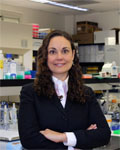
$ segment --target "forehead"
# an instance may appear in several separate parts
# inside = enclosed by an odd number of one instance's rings
[[[53,45],[58,45],[56,44],[60,45],[59,44],[61,45],[66,44],[64,45],[69,45],[70,46],[71,45],[70,41],[63,36],[56,36],[52,38],[51,38],[48,46]]]

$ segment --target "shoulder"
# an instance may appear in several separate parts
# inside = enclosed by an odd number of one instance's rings
[[[33,82],[28,84],[23,85],[22,90],[28,91],[28,90],[32,92],[33,90],[34,92],[34,83]]]
[[[20,94],[24,94],[25,93],[31,95],[34,91],[35,93],[34,88],[34,87],[33,83],[28,83],[30,84],[25,84],[22,88]]]
[[[91,87],[89,87],[84,85],[83,90],[84,90],[84,94],[86,95],[90,95],[95,93],[94,92]]]
[[[34,89],[34,85],[33,87],[34,84],[32,83],[28,84],[25,84],[22,88],[20,94],[20,99],[21,103],[26,102],[24,103],[29,102],[33,102],[35,98],[36,93]]]
[[[34,85],[33,81],[32,83],[30,83],[23,85],[22,89],[27,89],[31,90],[35,88],[33,87]]]
[[[84,85],[83,91],[84,89],[84,95],[87,103],[88,102],[97,101],[96,98],[95,94],[91,87],[85,86]]]

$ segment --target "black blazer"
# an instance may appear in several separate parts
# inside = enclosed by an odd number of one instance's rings
[[[21,91],[20,100],[21,98],[20,105],[18,119],[18,124],[20,139],[23,146],[24,147],[28,149],[67,149],[67,145],[65,147],[63,143],[55,143],[47,139],[41,134],[38,132],[47,128],[60,132],[74,132],[75,135],[77,139],[77,143],[75,147],[75,148],[86,149],[90,149],[96,147],[102,146],[108,143],[110,139],[110,130],[107,123],[105,118],[97,101],[95,97],[94,93],[91,88],[87,87],[85,87],[86,98],[86,102],[84,104],[70,101],[70,99],[67,99],[65,108],[63,108],[61,103],[57,96],[54,96],[50,99],[45,96],[46,95],[41,96],[38,96],[36,92],[35,92],[33,88],[33,84],[28,84],[23,87]],[[98,129],[92,130],[85,130],[92,124],[97,124]]]

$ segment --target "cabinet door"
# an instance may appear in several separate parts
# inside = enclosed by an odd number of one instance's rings
[[[15,23],[3,22],[1,20],[0,25],[0,48],[5,49],[10,49],[8,48],[17,49],[26,49],[24,50],[29,49],[27,50],[32,49],[32,25],[20,24]]]
[[[112,63],[114,61],[115,61],[117,66],[120,66],[120,45],[108,45],[106,46],[105,47],[105,63],[109,63],[107,62]],[[119,67],[118,68],[119,70]]]
[[[44,39],[33,39],[33,43],[32,41],[33,45],[33,50],[38,50],[42,44],[43,40]]]
[[[116,38],[115,37],[115,31],[113,30],[104,30],[106,31],[102,31],[94,32],[94,43],[105,43],[105,38],[112,37]]]

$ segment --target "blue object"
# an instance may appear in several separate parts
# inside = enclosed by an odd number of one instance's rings
[[[31,72],[31,77],[34,78],[36,77],[36,71],[34,70],[29,71]]]
[[[6,150],[22,150],[22,146],[20,142],[21,141],[11,141],[13,142],[8,142],[6,146]]]
[[[15,75],[14,73],[10,75],[10,79],[16,79],[16,73]]]
[[[12,58],[12,54],[6,54],[6,58]]]
[[[113,125],[112,126],[112,130],[120,130],[120,124],[115,124]]]

